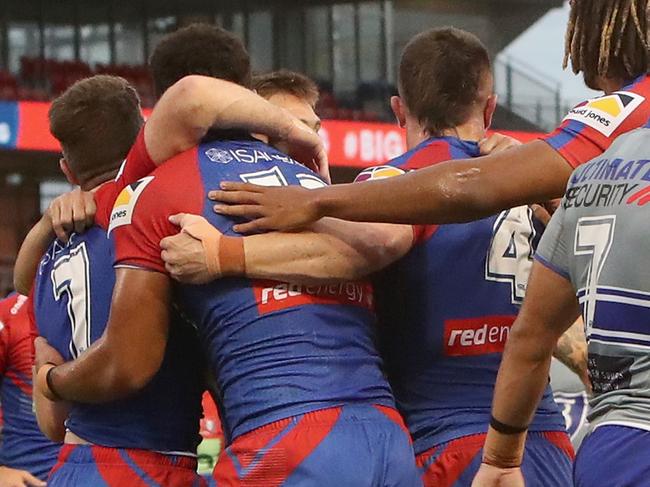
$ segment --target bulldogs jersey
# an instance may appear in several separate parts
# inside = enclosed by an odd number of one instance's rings
[[[36,335],[28,313],[29,300],[24,296],[16,294],[0,301],[0,401],[2,405],[4,421],[0,451],[0,464],[12,468],[24,470],[43,480],[56,461],[60,446],[49,441],[39,429],[32,407],[32,387],[33,341]]]
[[[493,391],[504,345],[523,299],[532,262],[533,248],[537,233],[529,207],[519,207],[472,223],[416,227],[413,247],[407,255],[384,271],[377,280],[377,303],[382,335],[382,350],[391,384],[398,404],[412,435],[416,454],[453,439],[486,431],[489,420]],[[475,157],[479,155],[478,144],[449,137],[430,138],[385,166],[364,171],[358,179],[385,177],[451,159]],[[564,430],[562,418],[548,388],[531,427],[532,431]]]
[[[643,126],[650,116],[650,77],[644,74],[639,77],[618,91],[608,95],[586,101],[573,108],[555,131],[543,138],[548,143],[562,155],[573,167],[577,167],[604,152],[619,135]]]
[[[221,419],[225,434],[229,440],[268,423],[307,412],[348,403],[371,403],[394,406],[389,387],[383,375],[373,339],[372,291],[368,284],[353,282],[315,286],[305,286],[279,282],[228,278],[204,286],[180,286],[176,289],[178,301],[197,325],[219,387]],[[129,189],[129,197],[118,198],[112,215],[111,230],[117,241],[117,264],[165,272],[159,245],[161,238],[178,233],[178,229],[168,221],[169,216],[181,212],[201,214],[225,235],[233,235],[233,220],[214,213],[206,192],[218,187],[221,181],[243,181],[263,185],[299,185],[313,187],[325,185],[317,175],[268,145],[242,134],[233,139],[221,139],[214,133],[211,139],[169,161]]]
[[[166,353],[160,370],[146,387],[125,399],[103,404],[74,404],[65,426],[78,436],[95,445],[190,454],[194,454],[200,438],[198,434],[203,386],[203,364],[196,335],[192,327],[177,317],[172,317]],[[114,241],[106,237],[107,219],[116,196],[123,187],[123,176],[115,182],[105,183],[95,195],[98,206],[95,226],[82,234],[73,234],[66,245],[58,240],[52,244],[40,263],[35,288],[34,312],[39,332],[67,360],[75,359],[103,334],[108,320],[115,277],[113,266],[114,256]],[[127,171],[137,168],[131,161],[143,145],[142,133],[127,160]],[[139,168],[147,167],[138,161]]]
[[[589,370],[594,392],[588,418],[592,426],[611,425],[634,427],[650,431],[650,265],[647,257],[650,251],[647,222],[650,214],[650,161],[649,126],[621,136],[608,151],[575,171],[569,181],[567,191],[542,240],[537,257],[538,261],[571,281],[581,306],[587,334]]]

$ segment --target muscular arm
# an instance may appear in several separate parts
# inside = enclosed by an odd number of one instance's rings
[[[69,414],[70,406],[68,402],[54,402],[46,398],[38,388],[34,387],[33,392],[33,398],[34,408],[39,428],[47,438],[54,442],[63,442],[66,429],[64,423]],[[36,373],[34,370],[33,384],[36,384]]]
[[[44,215],[34,227],[29,231],[21,246],[16,261],[14,269],[14,287],[17,292],[24,295],[29,295],[35,278],[37,273],[39,263],[44,254],[55,237],[52,227],[51,222],[48,217]]]
[[[271,233],[243,238],[243,266],[224,258],[222,250],[207,251],[206,246],[224,246],[234,237],[223,237],[200,216],[184,215],[177,220],[181,227],[181,233],[172,237],[167,237],[161,242],[162,256],[171,275],[182,282],[197,283],[207,282],[225,275],[245,275],[250,278],[271,279],[307,284],[359,279],[377,271],[403,256],[412,247],[413,233],[410,226],[382,224],[361,224],[326,218],[313,225],[309,230],[299,233]],[[220,256],[220,261],[215,265],[208,265],[208,259]]]
[[[510,426],[523,427],[530,423],[547,384],[551,358],[559,336],[573,324],[579,314],[579,306],[570,282],[537,262],[534,262],[524,303],[507,342],[498,376],[493,400],[492,413],[497,420]],[[484,450],[484,462],[500,467],[509,467],[521,464],[525,434],[505,435],[490,427]]]
[[[319,144],[318,136],[301,127],[299,122],[283,110],[267,101],[252,91],[228,81],[202,76],[193,75],[183,78],[167,90],[156,105],[145,127],[145,144],[153,162],[158,164],[196,145],[212,127],[223,129],[235,129],[264,134],[272,138],[287,140],[291,138],[290,134],[297,134]]]
[[[91,403],[99,403],[122,398],[144,387],[158,370],[162,362],[168,335],[169,319],[168,308],[169,304],[170,282],[168,277],[161,273],[129,268],[117,268],[116,273],[116,284],[114,288],[109,321],[101,338],[75,360],[56,367],[50,374],[50,384],[57,395],[64,400]]]
[[[508,208],[544,201],[562,196],[572,169],[562,156],[543,141],[536,141],[505,151],[474,159],[443,163],[398,177],[358,184],[333,186],[318,190],[316,204],[320,215],[358,221],[374,221],[417,224],[434,223],[454,223],[470,221],[491,215]]]
[[[221,214],[251,219],[254,221],[236,225],[234,230],[242,233],[264,230],[282,230],[302,228],[325,216],[354,221],[418,224],[437,224],[466,222],[492,215],[505,209],[560,197],[564,192],[567,181],[572,171],[571,166],[551,146],[541,141],[535,141],[508,150],[473,159],[446,162],[388,179],[333,186],[314,190],[295,187],[271,188],[231,182],[222,183],[221,190],[210,192],[210,198],[218,202],[214,210]]]

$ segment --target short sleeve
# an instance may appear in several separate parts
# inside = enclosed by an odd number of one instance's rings
[[[563,206],[561,205],[551,219],[541,239],[535,255],[535,259],[549,269],[568,280],[571,280],[569,269],[569,247],[564,230],[565,218],[565,211]]]
[[[202,214],[204,191],[196,161],[196,150],[191,150],[177,156],[158,168],[152,174],[125,187],[116,198],[110,217],[108,236],[113,239],[115,247],[115,266],[120,267],[136,267],[166,273],[164,263],[161,257],[160,241],[166,237],[178,233],[179,229],[169,221],[169,216],[180,213]]]
[[[115,251],[115,265],[122,267],[137,267],[165,273],[164,263],[161,258],[161,252],[159,244],[161,239],[177,232],[167,218],[174,213],[172,209],[168,208],[158,196],[163,191],[165,185],[156,180],[156,176],[148,176],[124,188],[115,201],[111,214],[108,232],[110,237],[114,239]]]
[[[622,134],[638,128],[644,126],[650,116],[650,102],[641,94],[633,90],[622,91],[583,102],[570,110],[559,127],[551,133],[541,138],[565,158],[570,165],[575,168],[598,156],[608,149],[615,139]]]

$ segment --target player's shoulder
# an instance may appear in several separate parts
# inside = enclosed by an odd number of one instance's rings
[[[581,103],[572,108],[564,119],[564,124],[576,124],[588,127],[600,135],[608,138],[615,137],[619,134],[644,125],[650,116],[650,77],[644,74],[619,90],[612,93],[592,98]]]

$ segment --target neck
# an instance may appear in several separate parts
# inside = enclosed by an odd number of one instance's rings
[[[103,173],[99,175],[94,176],[80,183],[80,188],[84,191],[95,191],[100,186],[107,181],[114,180],[117,176],[119,169],[116,169],[111,171]]]
[[[476,119],[471,119],[465,123],[452,128],[443,130],[439,135],[453,137],[467,141],[478,142],[484,138],[486,134],[486,130],[483,122]],[[418,123],[412,119],[408,119],[406,123],[406,129],[407,149],[412,149],[425,140],[432,136],[427,130]]]

